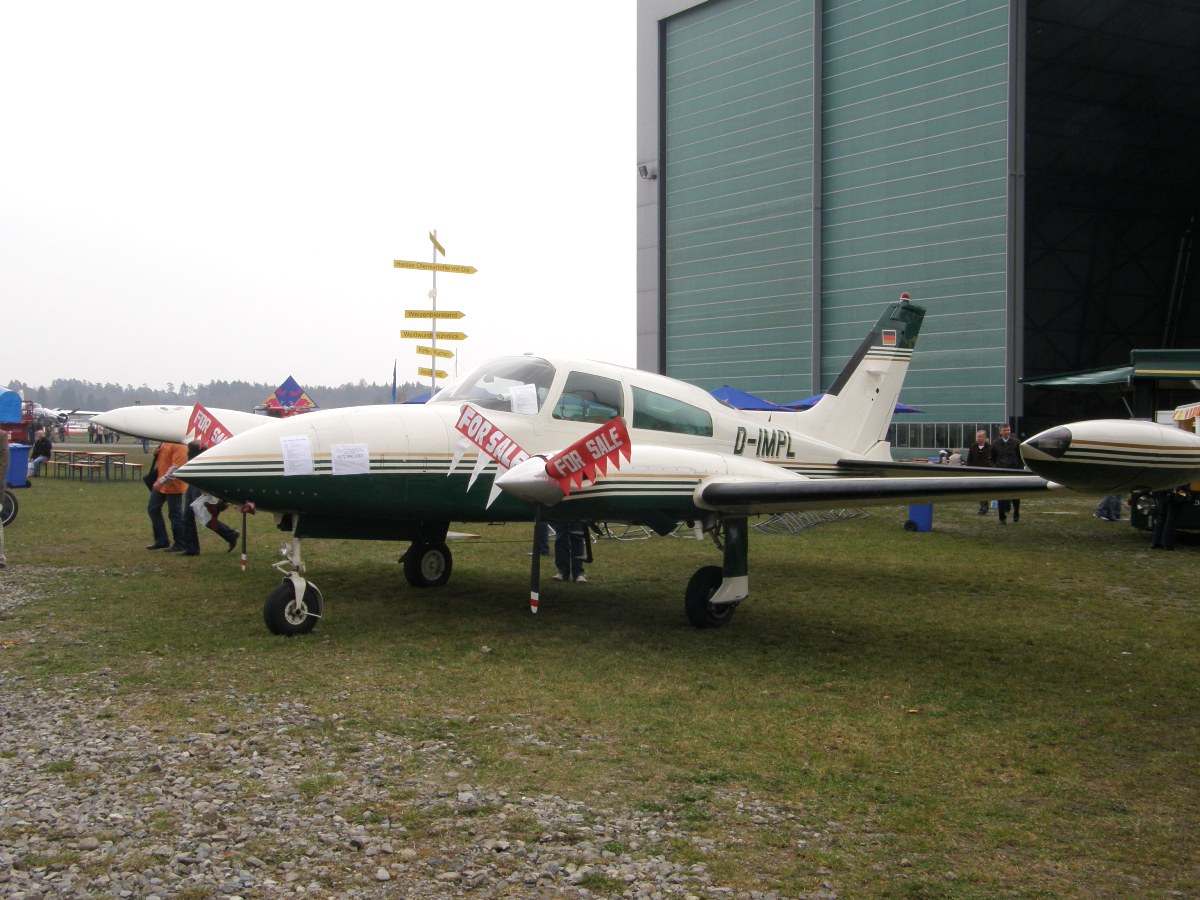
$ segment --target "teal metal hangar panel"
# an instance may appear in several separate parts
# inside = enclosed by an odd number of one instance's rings
[[[811,384],[814,104],[814,17],[812,0],[713,0],[663,22],[663,227],[664,269],[663,348],[666,373],[710,389],[734,380],[741,389],[772,399],[791,399],[817,389]]]
[[[822,384],[830,384],[884,304],[906,291],[929,311],[902,397],[935,422],[991,422],[1005,419],[1007,309],[1009,0],[917,0],[883,3],[829,0],[823,14],[821,256]]]

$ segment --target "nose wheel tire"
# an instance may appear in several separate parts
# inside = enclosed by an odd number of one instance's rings
[[[448,581],[452,568],[452,554],[445,543],[434,543],[414,542],[401,559],[406,579],[410,585],[420,588],[442,586]]]
[[[270,632],[277,635],[291,636],[308,633],[314,628],[323,611],[323,601],[320,591],[313,584],[306,582],[301,596],[297,596],[296,586],[292,579],[286,577],[283,582],[270,593],[264,605],[263,612],[265,624]]]
[[[690,622],[697,628],[719,628],[727,624],[733,616],[737,603],[712,604],[710,600],[720,586],[723,579],[721,566],[706,566],[697,570],[688,583],[685,593],[685,611]]]

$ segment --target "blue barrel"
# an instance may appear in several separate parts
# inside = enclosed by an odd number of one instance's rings
[[[10,452],[9,468],[5,481],[8,486],[19,488],[29,486],[27,474],[28,468],[30,445],[10,443]]]
[[[933,511],[932,504],[908,505],[908,513],[909,517],[905,524],[906,530],[920,532],[928,532],[932,531]]]

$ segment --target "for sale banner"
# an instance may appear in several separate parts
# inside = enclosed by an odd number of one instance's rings
[[[595,482],[597,470],[604,475],[608,474],[609,466],[619,467],[622,455],[628,461],[631,456],[629,433],[622,417],[605,424],[547,460],[546,471],[549,476],[557,481],[564,494],[568,494],[571,486],[580,487],[584,479]]]
[[[232,435],[202,404],[195,404],[188,423],[186,439],[188,443],[195,441],[199,442],[202,449],[207,449],[221,442]]]

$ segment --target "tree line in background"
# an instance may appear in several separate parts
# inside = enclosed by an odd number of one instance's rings
[[[101,384],[75,379],[55,379],[50,386],[33,387],[17,380],[9,382],[7,389],[20,392],[26,400],[32,400],[45,407],[69,410],[76,409],[99,411],[134,405],[190,405],[198,402],[206,406],[251,411],[272,396],[278,385],[240,381],[214,381],[207,384],[168,384],[164,390],[115,384]],[[389,404],[393,398],[391,384],[376,384],[361,380],[336,387],[302,385],[311,400],[320,408]],[[397,385],[397,402],[428,393],[428,384],[406,383]]]

